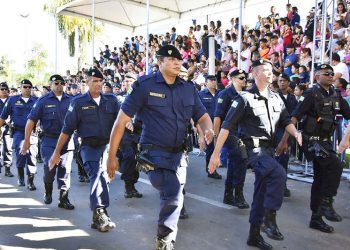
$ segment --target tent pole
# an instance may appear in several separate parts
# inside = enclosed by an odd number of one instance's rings
[[[150,12],[149,4],[149,0],[147,0],[147,9],[146,14],[147,12],[146,21],[147,25],[146,32],[146,40],[145,38],[146,42],[146,70],[145,74],[148,75],[149,73],[149,10]]]
[[[243,0],[240,0],[240,6],[239,15],[238,36],[238,43],[239,41],[237,58],[238,64],[238,69],[241,69],[241,51],[242,45],[241,47],[242,39],[242,24],[243,8]]]
[[[92,0],[92,66],[90,67],[93,67],[94,63],[94,51],[95,29],[95,0]]]

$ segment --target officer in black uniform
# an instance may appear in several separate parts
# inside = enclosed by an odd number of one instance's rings
[[[13,149],[12,151],[13,137],[12,132],[13,127],[9,118],[6,122],[6,124],[3,129],[3,137],[1,138],[2,142],[1,147],[1,154],[3,162],[2,164],[0,162],[0,173],[1,171],[1,167],[3,166],[5,169],[5,176],[9,177],[13,177],[14,176],[10,170],[10,168],[12,164],[12,155]],[[0,82],[0,113],[1,113],[5,105],[8,100],[9,94],[9,90],[8,86],[6,82],[2,82],[1,84]]]
[[[111,220],[106,210],[109,205],[109,192],[104,169],[101,163],[106,152],[110,133],[115,120],[119,111],[119,104],[117,98],[112,94],[102,94],[102,87],[103,75],[98,69],[91,69],[88,73],[88,79],[87,83],[89,90],[87,93],[75,98],[71,102],[64,120],[64,124],[54,152],[50,160],[49,165],[50,169],[59,164],[62,150],[68,140],[75,130],[77,130],[78,136],[82,138],[81,152],[80,152],[83,162],[85,171],[88,173],[90,181],[90,207],[93,212],[93,216],[91,228],[104,232],[108,231],[116,226]]]
[[[176,237],[178,220],[183,203],[183,190],[186,180],[186,173],[187,161],[185,152],[184,141],[191,118],[200,125],[205,134],[206,142],[210,143],[213,137],[212,124],[211,120],[199,98],[197,91],[192,84],[184,81],[178,77],[182,61],[181,53],[173,45],[165,45],[158,52],[159,71],[152,75],[142,77],[133,84],[132,89],[126,98],[114,126],[110,139],[110,148],[107,166],[108,175],[113,179],[115,172],[119,167],[119,163],[115,156],[125,130],[125,126],[136,113],[143,123],[140,145],[141,152],[138,159],[147,173],[151,183],[160,193],[160,208],[156,246],[157,250],[173,250]]]
[[[341,96],[339,92],[332,87],[334,74],[333,69],[329,64],[321,64],[316,69],[316,76],[317,84],[311,89],[305,91],[292,115],[294,125],[306,115],[303,125],[303,137],[304,141],[303,150],[305,155],[308,160],[313,162],[314,176],[311,192],[311,199],[310,206],[312,213],[310,224],[310,228],[316,229],[328,233],[334,232],[334,228],[323,222],[322,215],[328,220],[338,222],[342,220],[341,216],[337,214],[333,207],[333,202],[337,192],[340,182],[343,166],[341,161],[333,149],[331,138],[335,128],[335,118],[337,114],[342,114],[345,119],[350,120],[350,109],[348,104]]]
[[[223,203],[234,206],[236,206],[241,209],[247,209],[249,206],[244,197],[243,190],[246,174],[247,167],[244,160],[242,157],[238,147],[238,130],[236,128],[230,130],[230,134],[224,146],[227,150],[228,153],[227,170]],[[247,75],[245,71],[237,69],[230,74],[232,84],[228,87],[220,92],[217,101],[214,122],[214,129],[215,137],[219,134],[220,127],[226,116],[235,98],[246,86]],[[235,195],[233,195],[233,191],[235,191]],[[216,138],[213,140],[216,141]]]
[[[283,192],[286,179],[286,173],[282,166],[275,159],[274,139],[277,126],[279,125],[285,128],[287,132],[291,133],[301,144],[301,136],[291,122],[287,111],[283,102],[277,93],[271,91],[268,87],[272,80],[272,66],[270,62],[262,59],[255,61],[252,65],[252,73],[255,80],[255,85],[247,91],[242,91],[233,102],[220,131],[214,151],[211,158],[209,168],[212,173],[220,163],[220,152],[223,145],[229,134],[229,130],[238,125],[239,138],[244,142],[240,147],[242,158],[247,158],[247,164],[253,168],[255,174],[254,193],[252,207],[249,220],[251,225],[247,244],[262,249],[272,249],[271,245],[265,242],[260,233],[260,227],[264,221],[263,229],[269,238],[281,241],[284,237],[280,232],[276,223],[276,211],[281,207],[283,199]]]

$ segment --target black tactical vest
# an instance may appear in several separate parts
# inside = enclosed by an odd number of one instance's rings
[[[303,128],[304,133],[310,136],[328,137],[332,136],[334,131],[336,122],[335,117],[339,113],[340,107],[340,100],[341,96],[337,91],[333,89],[333,94],[330,96],[325,96],[321,90],[321,86],[318,85],[312,88],[312,97],[314,100],[314,108],[313,106],[315,116],[308,114],[305,120]]]

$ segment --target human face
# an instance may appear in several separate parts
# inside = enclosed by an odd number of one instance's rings
[[[349,97],[350,95],[350,84],[348,84],[346,88],[346,92]]]
[[[334,79],[334,75],[333,71],[332,71],[328,69],[326,69],[319,71],[316,75],[316,79],[322,86],[326,87],[330,87],[333,83]]]
[[[206,83],[208,89],[216,89],[217,85],[217,81],[215,79],[213,80],[209,79],[211,80],[208,79]]]
[[[52,92],[57,96],[61,96],[63,92],[63,88],[65,85],[65,83],[59,80],[55,81],[51,81],[50,85],[51,87]]]
[[[95,98],[99,97],[102,91],[103,79],[95,77],[89,77],[87,83],[87,85],[89,89],[89,91],[92,97]]]
[[[247,85],[246,82],[246,78],[245,74],[239,74],[239,75],[232,77],[232,79],[234,83],[236,90],[239,91],[243,90],[246,86]]]
[[[136,81],[132,78],[127,77],[124,79],[125,88],[127,91],[130,87],[130,86]]]
[[[175,77],[179,75],[182,63],[182,62],[183,61],[173,57],[164,57],[161,61],[160,59],[159,69],[163,75],[163,76],[168,77]]]
[[[103,90],[101,91],[105,94],[108,93],[112,93],[112,89],[107,86],[103,86]]]
[[[268,85],[272,83],[273,75],[272,70],[272,66],[269,64],[259,65],[254,71],[253,69],[253,74],[254,78],[256,81],[257,86],[261,88],[267,87]],[[258,86],[259,85],[261,86]]]
[[[7,98],[9,96],[9,92],[8,88],[2,87],[0,89],[0,98]]]
[[[21,92],[22,96],[28,98],[26,97],[30,97],[32,88],[32,86],[27,84],[22,84],[21,87]]]
[[[278,85],[280,90],[282,91],[286,91],[288,89],[290,82],[287,80],[281,77],[279,77],[278,80]]]
[[[302,95],[302,91],[301,90],[297,85],[294,90],[294,95],[298,97],[299,97]]]

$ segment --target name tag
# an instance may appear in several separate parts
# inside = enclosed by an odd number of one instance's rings
[[[45,105],[45,108],[51,108],[56,107],[56,105]]]
[[[82,111],[83,110],[96,109],[96,106],[84,106],[86,107],[82,107]]]
[[[164,94],[152,92],[151,91],[149,95],[152,96],[162,98],[166,98],[166,95]]]
[[[15,106],[23,106],[23,103],[19,101],[18,100],[15,104]]]

